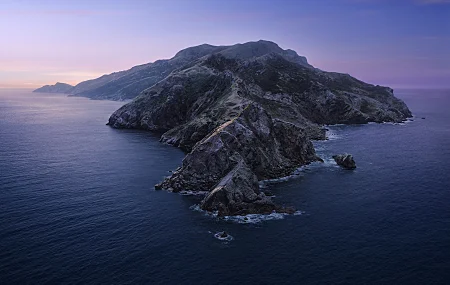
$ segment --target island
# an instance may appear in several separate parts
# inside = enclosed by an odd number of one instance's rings
[[[324,124],[364,124],[370,122],[402,122],[412,115],[403,101],[395,97],[392,88],[367,84],[346,74],[322,71],[310,65],[304,57],[291,50],[284,50],[272,41],[260,41],[226,46],[201,45],[180,51],[171,61],[183,56],[185,63],[188,55],[194,59],[174,70],[163,79],[143,91],[136,98],[113,113],[107,124],[114,128],[139,129],[162,133],[161,142],[181,148],[187,153],[180,167],[154,187],[174,192],[186,190],[207,192],[200,205],[203,210],[215,212],[220,216],[233,215],[243,215],[251,213],[292,212],[293,208],[277,205],[272,198],[260,191],[258,181],[283,177],[289,175],[300,166],[321,160],[316,154],[311,140],[325,140]]]

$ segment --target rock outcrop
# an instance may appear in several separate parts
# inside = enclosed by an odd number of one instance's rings
[[[354,169],[356,168],[356,164],[354,160],[352,155],[348,154],[340,154],[338,155],[334,155],[333,158],[338,165],[345,169]]]
[[[233,240],[233,237],[231,235],[224,231],[220,231],[222,232],[216,232],[218,233],[214,234],[214,237],[220,240],[225,241],[229,241]]]
[[[393,90],[387,87],[370,85],[345,74],[324,72],[309,65],[306,59],[289,50],[283,50],[273,43],[265,41],[259,41],[227,47],[207,47],[210,53],[204,54],[188,49],[180,53],[195,54],[194,59],[144,91],[132,101],[113,113],[107,123],[114,128],[131,128],[162,132],[161,141],[181,148],[188,153],[181,166],[156,187],[176,192],[184,190],[209,192],[201,204],[202,209],[216,211],[223,215],[233,215],[247,213],[261,213],[284,210],[259,191],[256,181],[287,176],[298,167],[320,159],[316,155],[310,140],[326,138],[322,124],[361,124],[369,122],[401,122],[411,115],[407,106],[393,95]]]
[[[273,119],[264,108],[255,103],[251,103],[236,117],[224,123],[211,132],[195,145],[191,152],[184,158],[182,167],[173,173],[171,177],[163,181],[160,186],[165,189],[170,189],[176,192],[183,190],[208,191],[214,186],[242,160],[250,167],[255,174],[258,180],[271,179],[289,175],[299,166],[317,160],[313,146],[303,129],[293,124]]]
[[[242,160],[237,163],[237,165],[214,186],[212,191],[205,197],[201,204],[201,208],[205,210],[214,212],[217,211],[219,216],[238,215],[253,213],[270,213],[278,208],[271,199],[259,191],[259,185],[256,176],[246,164]]]
[[[55,85],[46,85],[33,91],[33,92],[40,93],[67,93],[71,91],[74,87],[74,86],[64,83],[57,82]]]

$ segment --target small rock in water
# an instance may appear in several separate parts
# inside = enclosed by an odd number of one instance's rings
[[[226,240],[228,241],[233,239],[232,236],[227,233],[228,232],[223,231],[221,232],[219,232],[214,235],[217,239],[222,240]]]
[[[269,197],[274,196],[274,195],[270,190],[266,190],[265,189],[264,194]]]
[[[422,117],[422,119],[425,119],[425,117]]]
[[[340,155],[336,155],[332,156],[338,165],[346,169],[354,169],[356,168],[356,164],[351,154],[340,154]]]

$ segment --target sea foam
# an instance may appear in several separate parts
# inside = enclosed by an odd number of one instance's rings
[[[288,216],[299,216],[305,213],[301,211],[297,211],[292,214],[274,212],[269,214],[251,214],[236,216],[227,216],[219,217],[217,212],[211,212],[202,210],[198,204],[197,204],[190,207],[191,210],[197,211],[202,213],[207,216],[239,224],[259,224],[266,221],[275,220],[281,220]]]
[[[230,241],[234,240],[234,237],[229,234],[226,235],[226,237],[222,237],[223,232],[218,232],[214,234],[214,236],[217,240],[218,239],[222,241]]]
[[[204,196],[210,192],[206,191],[195,191],[187,190],[183,190],[179,192],[180,195],[187,196]]]

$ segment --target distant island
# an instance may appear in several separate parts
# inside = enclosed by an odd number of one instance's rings
[[[55,85],[46,85],[35,90],[32,92],[43,93],[67,93],[71,91],[74,87],[74,86],[64,83],[57,82]]]
[[[240,215],[252,213],[293,212],[293,208],[278,206],[271,198],[260,191],[258,181],[278,178],[289,175],[298,167],[321,159],[316,154],[311,140],[326,140],[323,124],[364,124],[370,122],[402,122],[412,114],[404,102],[394,96],[391,88],[367,84],[346,74],[322,71],[310,65],[304,57],[291,50],[284,50],[269,40],[227,46],[202,45],[185,49],[179,52],[171,60],[163,60],[134,68],[116,75],[118,78],[97,88],[98,95],[111,89],[111,94],[120,94],[120,98],[132,98],[141,87],[151,85],[140,93],[135,99],[112,114],[107,124],[114,128],[142,129],[162,133],[161,141],[179,147],[188,153],[181,166],[155,188],[176,192],[187,191],[207,193],[200,205],[202,209],[223,215]],[[99,82],[101,78],[90,82]],[[144,78],[146,72],[149,76]]]

